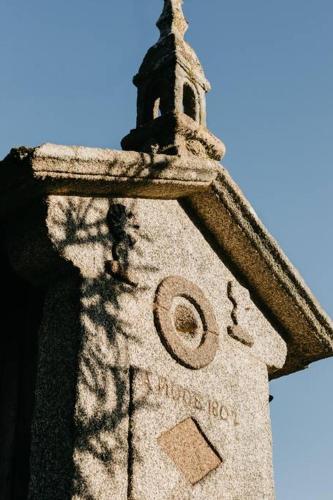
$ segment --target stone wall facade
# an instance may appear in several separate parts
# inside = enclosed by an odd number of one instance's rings
[[[215,253],[176,200],[111,199],[50,196],[38,225],[35,214],[28,224],[29,216],[7,238],[14,268],[27,279],[47,288],[42,322],[39,335],[39,355],[32,434],[30,497],[62,499],[71,491],[71,498],[118,499],[177,498],[213,499],[274,498],[268,382],[269,375],[284,365],[287,345],[252,300],[250,294]]]

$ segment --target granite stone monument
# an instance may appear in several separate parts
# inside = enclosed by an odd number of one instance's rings
[[[226,152],[223,143],[207,129],[205,96],[210,87],[196,54],[184,39],[187,23],[182,11],[182,0],[166,0],[158,24],[160,38],[148,52],[134,81],[138,89],[137,125],[122,141],[123,151],[47,144],[34,148],[16,148],[0,163],[0,209],[3,239],[4,285],[7,293],[3,308],[5,327],[1,364],[0,495],[3,500],[26,498],[37,500],[108,500],[112,499],[155,500],[246,500],[273,499],[272,442],[269,408],[269,379],[288,375],[333,354],[333,325],[220,162]]]

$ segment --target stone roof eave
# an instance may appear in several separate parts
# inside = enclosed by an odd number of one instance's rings
[[[249,290],[252,296],[287,342],[288,346],[287,360],[283,368],[272,374],[273,379],[308,367],[310,363],[333,355],[333,323],[324,311],[298,272],[260,220],[240,189],[225,169],[221,168],[216,179],[212,183],[208,190],[201,194],[195,194],[182,203],[184,208],[206,234],[215,250],[230,261],[233,268]]]

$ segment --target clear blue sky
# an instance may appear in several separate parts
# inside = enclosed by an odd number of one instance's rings
[[[333,140],[333,0],[185,0],[185,12],[191,24],[187,37],[200,56],[213,89],[208,98],[208,123],[212,131],[225,141],[228,151],[224,163],[250,200],[259,215],[301,273],[328,312],[333,317],[332,281]],[[39,0],[0,0],[1,25],[0,36],[1,71],[0,78],[0,157],[4,156],[12,146],[50,142],[119,148],[120,140],[135,124],[135,90],[130,81],[147,49],[158,37],[154,24],[161,10],[162,0],[58,0],[50,2]],[[308,371],[273,382],[271,390],[275,397],[272,407],[275,470],[278,500],[333,500],[333,360],[314,364]]]

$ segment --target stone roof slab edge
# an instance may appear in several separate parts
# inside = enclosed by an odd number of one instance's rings
[[[108,149],[46,144],[35,148],[14,148],[0,164],[0,218],[6,218],[33,198],[47,194],[62,195],[107,197],[116,196],[168,199],[175,199],[206,190],[215,178],[218,171],[218,163],[207,158],[203,159],[192,156],[181,158],[169,155],[140,153],[131,151],[120,151]]]
[[[310,363],[333,355],[333,324],[299,274],[260,220],[242,192],[226,170],[222,166],[216,179],[205,193],[192,195],[182,206],[191,212],[192,216],[211,236],[216,251],[233,262],[233,266],[242,277],[252,295],[256,296],[284,337],[288,345],[288,356],[285,366],[273,374],[274,378],[306,368]]]

